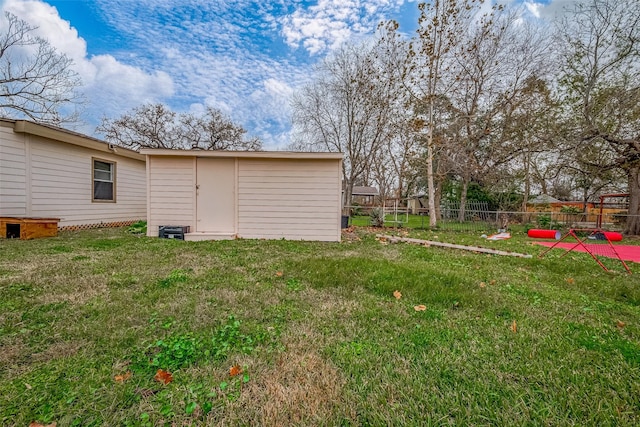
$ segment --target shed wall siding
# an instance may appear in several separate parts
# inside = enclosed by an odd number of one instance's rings
[[[148,156],[147,162],[149,185],[149,205],[147,236],[158,236],[158,227],[162,225],[179,226],[190,226],[193,232],[195,228],[195,157],[160,157]]]
[[[15,134],[11,128],[4,127],[0,127],[0,216],[27,216],[27,204],[26,187],[27,183],[26,170],[26,149],[24,141],[25,136]]]
[[[244,238],[270,238],[275,239],[340,241],[340,173],[338,161],[308,160],[266,160],[240,159],[238,175],[238,236]]]

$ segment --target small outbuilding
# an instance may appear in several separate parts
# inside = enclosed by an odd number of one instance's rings
[[[140,151],[147,157],[147,190],[148,236],[158,236],[161,227],[179,228],[185,231],[184,240],[210,240],[244,238],[339,241],[341,234],[341,153],[261,152],[144,149]]]
[[[357,205],[368,207],[375,206],[376,199],[379,195],[379,192],[377,188],[370,186],[354,186],[352,192],[352,204]]]

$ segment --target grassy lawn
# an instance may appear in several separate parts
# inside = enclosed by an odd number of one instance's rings
[[[476,245],[532,254],[532,259],[483,255],[466,251],[381,242],[365,228],[347,234],[341,243],[244,240],[216,242],[186,242],[137,236],[120,229],[65,233],[56,238],[26,241],[0,239],[0,426],[26,426],[32,421],[70,425],[366,425],[640,425],[640,266],[629,262],[634,274],[604,271],[586,254],[573,254],[560,258],[561,250],[539,259],[535,256],[544,250],[521,233],[506,241],[490,242],[471,234],[398,230],[389,232],[445,242]]]

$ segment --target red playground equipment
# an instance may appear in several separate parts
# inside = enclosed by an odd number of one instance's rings
[[[566,251],[561,257],[563,257],[572,251],[586,252],[606,271],[610,271],[603,262],[602,257],[616,259],[622,264],[627,273],[631,274],[631,271],[625,262],[620,256],[615,247],[611,242],[621,240],[619,233],[614,233],[599,229],[571,229],[560,239],[539,255],[540,259],[551,250],[556,247],[566,247],[560,243],[572,237],[577,242],[572,246],[568,247]]]

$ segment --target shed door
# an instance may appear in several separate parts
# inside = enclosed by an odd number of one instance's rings
[[[235,180],[235,158],[197,158],[197,219],[196,232],[235,233]]]

